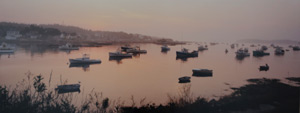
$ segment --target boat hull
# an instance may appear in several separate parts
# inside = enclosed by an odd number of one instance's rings
[[[176,56],[179,57],[198,57],[198,53],[197,52],[187,53],[179,51],[176,51]]]
[[[14,53],[14,50],[0,50],[0,53]]]
[[[132,57],[132,54],[121,54],[111,53],[110,51],[109,56],[110,57]]]
[[[101,63],[101,60],[85,60],[73,59],[69,59],[69,62],[72,64],[90,64],[97,63]]]
[[[213,71],[211,70],[205,70],[207,69],[203,70],[199,69],[201,70],[198,69],[194,69],[192,70],[193,72],[193,76],[213,76]]]

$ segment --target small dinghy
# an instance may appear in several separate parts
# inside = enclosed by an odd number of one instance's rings
[[[180,84],[181,83],[186,83],[190,82],[190,78],[192,77],[185,76],[183,77],[178,78]]]
[[[267,63],[265,66],[260,66],[259,70],[262,71],[268,71],[269,69],[269,67]]]

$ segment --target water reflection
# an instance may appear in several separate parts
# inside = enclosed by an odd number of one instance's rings
[[[118,65],[119,64],[122,64],[122,59],[132,59],[132,57],[109,57],[109,61],[116,61]]]
[[[97,64],[101,64],[99,63],[84,63],[78,64],[70,63],[69,66],[69,68],[77,67],[81,68],[80,67],[84,70],[82,71],[86,71],[85,72],[90,70],[90,65]]]
[[[236,56],[235,59],[239,61],[242,61],[247,57],[243,56]]]
[[[13,53],[0,53],[0,60],[3,56],[4,58],[7,54],[7,58],[10,58],[12,54],[13,55],[15,54]]]
[[[167,54],[169,50],[165,50],[163,49],[162,48],[161,53]]]

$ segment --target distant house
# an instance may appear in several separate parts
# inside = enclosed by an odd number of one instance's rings
[[[5,38],[5,39],[10,40],[15,40],[20,37],[23,36],[17,31],[7,31]]]

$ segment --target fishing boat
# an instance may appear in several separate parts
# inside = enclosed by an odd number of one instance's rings
[[[96,59],[90,59],[89,55],[88,54],[84,54],[82,58],[70,59],[69,58],[69,62],[72,64],[81,63],[93,64],[91,63],[101,63],[101,60],[99,59],[100,60]]]
[[[8,47],[6,43],[2,43],[0,47],[0,53],[14,53],[14,49],[10,47]]]
[[[275,55],[284,55],[285,52],[286,51],[281,48],[276,48],[275,51]]]
[[[73,47],[73,45],[69,43],[68,43],[65,45],[59,46],[59,49],[62,50],[79,50],[79,47]]]
[[[116,52],[109,52],[109,57],[132,57],[132,54],[130,53],[124,53],[120,51],[117,50]]]
[[[293,50],[295,51],[299,51],[300,49],[300,47],[298,46],[293,46]]]
[[[167,45],[163,45],[161,48],[161,51],[169,51],[170,49]]]
[[[57,88],[54,89],[58,91],[58,93],[63,93],[76,92],[80,92],[80,84],[79,83],[77,84],[70,84],[62,85],[58,85]]]
[[[208,69],[192,69],[193,75],[194,76],[212,76],[213,75],[213,71]]]
[[[269,69],[269,65],[267,64],[264,66],[260,66],[259,69],[261,71],[268,71]]]
[[[121,49],[125,51],[128,49],[132,49],[132,47],[131,46],[127,44],[128,45],[122,46],[121,45]]]
[[[198,47],[198,51],[201,51],[208,50],[208,48],[201,45],[201,46]]]
[[[180,84],[181,83],[186,83],[190,82],[191,77],[185,76],[183,77],[178,78]]]
[[[189,52],[188,49],[184,48],[180,51],[176,51],[176,56],[179,57],[198,57],[198,52],[197,51]]]
[[[262,50],[257,50],[253,51],[253,56],[261,56],[270,55],[270,53],[267,53]]]
[[[129,53],[147,53],[147,51],[145,50],[141,50],[139,46],[137,46],[131,49],[126,49],[126,52]]]
[[[242,49],[237,50],[236,55],[236,57],[245,57],[250,56],[250,53],[248,53],[248,49],[244,49],[240,48]]]
[[[264,51],[268,49],[267,46],[262,46],[261,49],[262,50]]]

